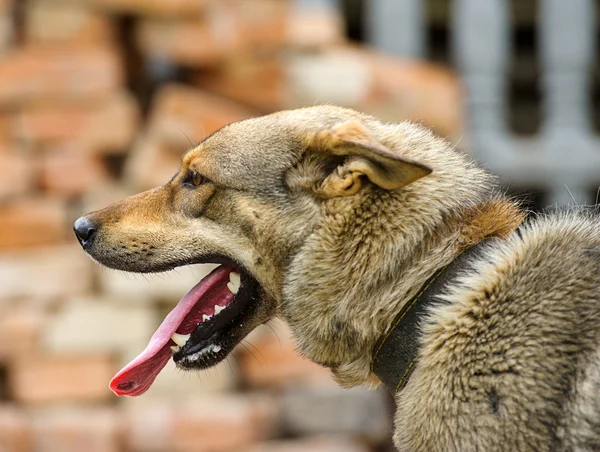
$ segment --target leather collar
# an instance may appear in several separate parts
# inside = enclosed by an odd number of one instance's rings
[[[449,264],[436,271],[425,283],[414,298],[410,299],[393,321],[391,330],[379,340],[374,349],[371,369],[390,391],[394,394],[404,388],[413,370],[419,354],[420,342],[420,323],[429,313],[431,307],[439,302],[437,296],[441,294],[447,283],[453,279],[463,270],[468,267],[474,258],[480,255],[491,238],[486,238],[477,244],[465,250]]]

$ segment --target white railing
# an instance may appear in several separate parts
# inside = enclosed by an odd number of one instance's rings
[[[508,0],[452,0],[451,5],[452,50],[455,63],[465,88],[468,121],[469,147],[475,156],[489,169],[504,176],[517,187],[535,188],[547,195],[543,203],[573,204],[573,197],[578,204],[595,202],[593,188],[600,186],[600,142],[594,134],[589,119],[590,105],[590,71],[594,56],[595,5],[593,0],[539,0],[537,13],[543,96],[543,120],[540,134],[530,138],[517,137],[509,131],[506,122],[511,23]],[[425,57],[425,21],[424,2],[420,0],[364,0],[366,37],[371,44],[385,51],[409,57]],[[299,3],[339,8],[338,0],[295,0]]]

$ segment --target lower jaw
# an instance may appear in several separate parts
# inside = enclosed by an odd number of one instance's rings
[[[174,356],[173,359],[177,367],[184,370],[200,370],[212,367],[224,359],[228,354],[221,345],[211,344],[198,351],[180,356]]]
[[[235,347],[253,328],[257,322],[258,303],[259,293],[257,284],[253,281],[250,286],[245,288],[246,294],[237,302],[236,311],[222,320],[215,318],[216,324],[210,327],[208,334],[205,325],[201,324],[197,326],[184,346],[172,356],[177,367],[186,370],[200,370],[212,367],[222,361],[232,352]]]

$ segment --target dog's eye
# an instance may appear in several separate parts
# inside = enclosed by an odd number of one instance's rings
[[[192,187],[197,187],[201,185],[207,181],[207,179],[196,171],[189,173],[183,183],[184,185]]]

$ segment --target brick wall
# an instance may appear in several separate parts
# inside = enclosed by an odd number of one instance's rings
[[[182,373],[169,364],[147,394],[137,399],[117,399],[106,387],[112,374],[142,349],[168,310],[208,270],[203,266],[170,274],[144,277],[100,269],[78,247],[71,231],[72,221],[81,214],[133,193],[165,182],[177,170],[179,157],[190,145],[229,122],[280,109],[329,102],[355,107],[391,120],[412,119],[426,123],[454,141],[462,135],[461,92],[451,72],[422,62],[395,59],[346,42],[342,18],[330,10],[300,9],[284,0],[0,0],[0,5],[0,451],[30,452],[210,451],[287,452],[384,451],[389,447],[391,401],[384,391],[339,390],[326,371],[296,355],[285,324],[275,322],[252,333],[227,362],[200,374]]]

